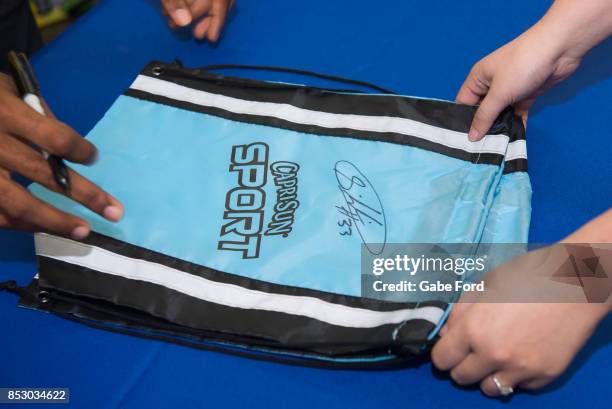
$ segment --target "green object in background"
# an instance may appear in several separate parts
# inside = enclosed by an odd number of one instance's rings
[[[43,28],[66,21],[71,17],[80,15],[86,11],[98,1],[96,0],[30,0],[30,5],[38,27]]]

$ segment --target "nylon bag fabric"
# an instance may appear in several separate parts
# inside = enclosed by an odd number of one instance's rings
[[[526,243],[529,224],[531,190],[527,170],[524,129],[519,119],[506,109],[485,138],[471,143],[466,136],[476,108],[443,101],[385,94],[370,94],[224,76],[202,69],[187,69],[176,63],[151,62],[87,136],[100,150],[100,161],[94,166],[75,169],[121,200],[127,210],[121,223],[111,224],[62,196],[35,185],[31,189],[36,196],[92,222],[92,234],[83,243],[47,234],[35,235],[39,272],[21,301],[24,306],[49,311],[98,327],[234,353],[299,362],[332,365],[379,365],[403,361],[428,349],[450,308],[440,301],[391,303],[360,296],[360,252],[382,253],[385,243]]]

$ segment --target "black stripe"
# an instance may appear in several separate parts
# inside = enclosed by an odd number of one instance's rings
[[[225,76],[209,72],[207,69],[241,67],[233,65],[222,65],[193,69],[185,68],[178,62],[168,64],[154,60],[142,70],[141,74],[164,80],[195,89],[252,101],[284,103],[311,110],[335,113],[380,116],[390,116],[410,119],[435,126],[460,132],[467,133],[477,107],[457,104],[445,101],[390,95],[371,95],[364,93],[352,95],[342,91],[293,84],[279,83]],[[322,127],[293,124],[287,121],[279,120],[275,123],[270,123],[261,117],[245,115],[241,117],[216,109],[204,109],[200,106],[153,95],[145,92],[134,92],[132,96],[199,112],[206,113],[240,121],[257,123],[322,135],[341,136],[383,141],[417,147],[476,163],[483,163],[501,165],[501,155],[470,153],[401,134],[369,132],[347,129],[331,130]],[[525,139],[525,131],[521,118],[515,115],[512,108],[508,106],[498,117],[488,133],[509,135],[509,142]],[[302,72],[302,70],[272,67],[246,67],[245,68],[288,71]],[[514,169],[512,165],[504,172],[526,171],[525,166]],[[323,74],[313,74],[322,77],[329,77]],[[129,90],[125,95],[130,95],[134,90]],[[344,82],[356,82],[339,78]]]
[[[424,139],[408,135],[389,132],[379,132],[356,130],[345,128],[329,128],[310,125],[299,124],[273,117],[244,114],[240,114],[214,107],[209,107],[170,98],[135,89],[129,89],[124,94],[128,96],[175,107],[186,110],[208,114],[236,121],[276,127],[300,132],[325,136],[346,137],[365,140],[380,141],[419,148],[474,163],[501,165],[503,159],[503,155],[491,153],[472,153],[459,149],[453,148]]]
[[[158,340],[199,349],[221,352],[248,358],[287,364],[335,369],[346,368],[374,369],[400,365],[412,361],[421,355],[420,360],[427,359],[427,352],[435,340],[428,341],[420,345],[412,345],[407,353],[384,360],[368,361],[362,360],[388,355],[388,351],[381,351],[377,354],[371,353],[348,355],[338,355],[333,358],[351,358],[351,361],[338,361],[320,360],[321,355],[295,356],[289,351],[276,350],[277,354],[251,351],[250,349],[238,350],[230,347],[244,345],[248,348],[255,345],[245,344],[244,339],[234,339],[226,334],[221,334],[222,338],[217,334],[190,331],[182,326],[178,331],[176,326],[133,310],[128,314],[119,313],[118,307],[107,308],[99,301],[72,297],[63,293],[52,292],[50,301],[42,303],[36,299],[41,290],[37,278],[22,290],[25,294],[19,301],[19,305],[26,308],[53,313],[61,317],[98,329],[150,339]],[[208,343],[221,340],[229,346]],[[269,351],[275,350],[270,347]]]
[[[182,85],[190,88],[241,99],[262,102],[285,103],[309,110],[333,113],[374,116],[386,116],[410,119],[423,123],[463,133],[468,133],[477,107],[445,101],[393,95],[374,95],[362,93],[355,95],[340,93],[336,90],[290,84],[269,82],[221,75],[201,69],[190,69],[182,67],[176,63],[167,64],[155,61],[150,63],[142,70],[141,75],[149,76]],[[498,117],[488,134],[504,134],[510,137],[510,141],[525,139],[525,131],[520,118],[514,114],[512,108],[506,108]]]
[[[269,346],[275,343],[279,349],[288,349],[313,352],[330,356],[362,353],[389,348],[401,348],[406,344],[425,343],[427,336],[434,328],[434,324],[420,319],[397,325],[390,324],[372,328],[351,328],[334,325],[306,317],[268,311],[234,308],[198,299],[156,284],[119,277],[45,257],[38,257],[40,288],[57,290],[80,298],[105,301],[119,308],[132,308],[150,315],[190,329],[203,330],[249,338],[254,346],[261,340],[262,345]],[[399,336],[394,339],[392,334],[401,325]]]
[[[314,297],[331,303],[377,311],[394,311],[394,310],[415,308],[417,303],[404,303],[390,302],[345,295],[298,287],[277,284],[228,273],[192,263],[138,246],[121,241],[98,233],[93,232],[82,242],[89,245],[104,249],[112,253],[135,259],[143,260],[159,264],[213,281],[231,284],[252,290],[285,295]],[[445,309],[448,305],[440,301],[421,302],[417,306],[433,306]]]
[[[334,361],[311,358],[304,358],[294,357],[290,355],[278,355],[255,353],[248,350],[239,350],[227,348],[217,345],[204,344],[196,340],[192,341],[177,338],[166,332],[150,333],[143,333],[135,330],[132,326],[120,327],[109,327],[100,322],[86,320],[83,315],[63,314],[57,313],[63,318],[78,322],[93,328],[134,336],[141,338],[150,339],[167,342],[178,345],[204,350],[229,354],[235,356],[269,362],[314,368],[337,369],[371,369],[371,370],[392,368],[396,367],[401,368],[412,362],[420,355],[427,351],[416,351],[414,356],[404,356],[392,358],[387,360],[373,361]],[[426,359],[424,356],[421,361]]]
[[[355,360],[349,361],[336,361],[319,359],[315,356],[302,358],[286,354],[282,356],[280,351],[276,354],[259,353],[246,349],[238,350],[220,345],[205,344],[206,340],[198,341],[178,338],[166,331],[148,332],[144,333],[136,330],[133,326],[129,325],[122,327],[111,327],[100,322],[87,320],[86,315],[66,314],[56,313],[62,317],[94,328],[137,337],[167,342],[174,344],[198,349],[224,353],[235,356],[269,362],[314,368],[337,369],[368,369],[372,370],[404,367],[418,358],[421,354],[420,361],[424,362],[427,357],[423,355],[428,349],[422,350],[416,347],[413,355],[399,356],[384,360],[368,361],[359,361],[360,356],[354,356]]]
[[[55,312],[69,312],[74,315],[107,324],[123,326],[150,333],[155,332],[161,332],[173,338],[190,338],[194,343],[211,342],[223,343],[242,348],[257,348],[258,353],[280,353],[292,356],[299,359],[316,359],[318,356],[311,353],[307,354],[302,350],[292,350],[275,343],[257,338],[252,338],[225,333],[193,329],[179,326],[158,318],[150,316],[134,309],[119,307],[103,301],[79,298],[58,292],[53,292],[48,295],[52,301],[46,303],[52,303]],[[402,346],[397,355],[405,357],[422,353],[424,349],[434,341],[423,342],[419,329],[429,332],[432,327],[422,324],[428,321],[416,320],[410,323],[412,337],[404,336],[406,343]],[[389,356],[389,349],[386,345],[385,348],[356,354],[335,354],[334,358],[364,359],[385,356]]]
[[[510,160],[505,162],[503,172],[504,174],[516,172],[527,172],[528,170],[528,163],[527,159],[521,158],[517,159]]]

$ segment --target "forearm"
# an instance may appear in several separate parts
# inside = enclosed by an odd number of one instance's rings
[[[576,244],[587,243],[592,244],[595,255],[599,257],[604,264],[604,268],[607,272],[612,257],[609,254],[612,248],[612,212],[612,208],[587,223],[567,237],[561,241],[564,243],[578,243]],[[612,296],[609,296],[607,302],[601,303],[593,303],[588,306],[592,311],[598,322],[612,312]],[[612,276],[607,278],[602,278],[602,280],[612,280]],[[602,285],[609,287],[609,284],[603,283]]]
[[[532,29],[540,32],[553,49],[558,53],[558,57],[564,56],[575,59],[581,59],[587,52],[612,34],[612,0],[556,0],[546,14]]]

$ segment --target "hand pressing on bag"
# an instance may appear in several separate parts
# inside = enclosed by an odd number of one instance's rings
[[[447,322],[440,333],[441,338],[432,350],[432,361],[439,370],[448,371],[455,382],[461,385],[480,383],[481,390],[488,396],[494,397],[517,388],[530,389],[540,388],[554,380],[566,369],[600,322],[612,309],[610,300],[606,303],[497,303],[493,300],[486,299],[486,295],[474,298],[467,294],[454,306]],[[612,243],[612,208],[562,241],[568,243]],[[533,279],[533,271],[524,271],[527,280]]]
[[[517,114],[521,116],[526,124],[528,111],[537,97],[550,88],[570,76],[578,67],[584,55],[597,44],[607,38],[612,32],[612,2],[608,0],[594,0],[586,2],[577,2],[573,0],[557,0],[543,18],[530,29],[514,40],[490,54],[474,65],[456,97],[456,102],[472,105],[481,104],[476,112],[469,134],[469,139],[473,141],[479,140],[486,134],[501,111],[508,106],[513,106]]]
[[[227,14],[233,5],[234,0],[161,0],[164,15],[168,16],[168,24],[172,29],[192,25],[192,32],[194,37],[201,40],[205,38],[209,41],[214,43],[218,41],[226,19]]]
[[[91,164],[96,160],[97,152],[95,146],[76,133],[72,128],[57,120],[45,104],[46,116],[41,115],[27,105],[19,98],[14,84],[10,77],[0,73],[0,228],[47,232],[82,240],[90,233],[90,225],[84,220],[59,210],[35,197],[20,185],[11,180],[11,173],[17,173],[58,193],[65,194],[55,181],[48,163],[32,145],[37,146],[51,154],[55,154],[69,161],[82,164]],[[70,169],[71,189],[67,196],[111,221],[119,221],[123,214],[123,208],[119,201],[74,171]]]
[[[450,371],[451,378],[460,385],[479,383],[484,394],[491,397],[501,396],[501,391],[495,384],[494,376],[503,388],[539,389],[552,381],[564,371],[587,340],[607,311],[605,304],[541,304],[479,303],[469,304],[457,303],[454,308],[439,341],[432,350],[432,361],[439,370]]]

